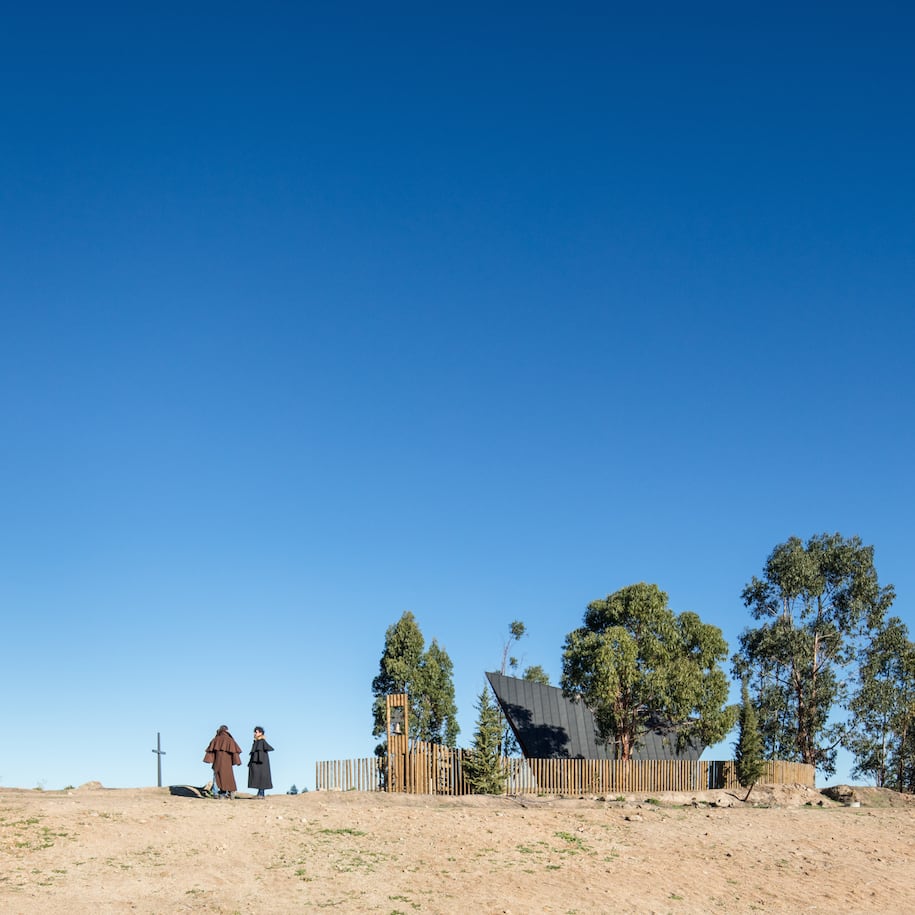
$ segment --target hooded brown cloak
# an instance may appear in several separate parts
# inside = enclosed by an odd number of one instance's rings
[[[235,792],[237,787],[232,767],[241,764],[241,748],[225,726],[221,726],[207,747],[203,761],[212,765],[217,786],[220,791],[227,792]]]

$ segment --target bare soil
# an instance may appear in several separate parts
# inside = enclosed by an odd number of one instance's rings
[[[66,792],[0,789],[0,911],[7,913],[229,913],[333,911],[347,913],[517,913],[894,912],[915,912],[915,798],[875,789],[851,788],[830,795],[800,787],[756,787],[748,801],[726,792],[611,798],[463,798],[327,792],[218,800],[173,796],[168,789],[107,789],[92,783]]]

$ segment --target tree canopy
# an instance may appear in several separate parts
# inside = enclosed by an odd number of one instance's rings
[[[385,697],[390,694],[405,693],[409,694],[409,734],[410,738],[454,746],[459,731],[453,681],[453,665],[447,653],[434,639],[426,651],[423,636],[413,614],[407,610],[398,622],[386,630],[384,646],[379,664],[379,673],[372,681],[373,705],[373,736],[380,736],[386,734],[386,714]]]
[[[835,751],[843,738],[843,727],[829,719],[835,705],[843,700],[846,670],[871,631],[879,626],[894,597],[893,586],[880,587],[873,561],[873,547],[863,545],[859,537],[845,539],[839,534],[813,536],[805,543],[795,536],[774,548],[767,561],[761,579],[754,576],[741,594],[745,605],[762,625],[746,629],[740,638],[740,648],[732,660],[735,675],[749,680],[767,757],[796,760],[819,767],[829,774],[835,771]]]
[[[550,685],[549,676],[541,665],[530,665],[523,670],[522,679],[544,685]]]
[[[668,606],[668,595],[653,584],[633,584],[587,606],[583,626],[567,635],[563,653],[562,688],[566,695],[583,700],[594,714],[599,738],[615,748],[618,759],[630,759],[641,734],[658,723],[671,726],[680,746],[694,738],[708,745],[723,739],[735,722],[736,708],[727,706],[728,680],[719,664],[726,658],[728,647],[719,628],[705,623],[693,612],[674,613]]]
[[[915,790],[915,644],[908,637],[907,626],[894,615],[879,629],[861,655],[857,687],[849,705],[851,716],[848,745],[855,759],[853,771],[855,775],[873,778],[877,786],[910,792]]]

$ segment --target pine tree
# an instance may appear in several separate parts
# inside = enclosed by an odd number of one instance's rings
[[[738,721],[738,738],[735,747],[736,772],[739,783],[748,789],[744,800],[748,799],[752,789],[764,770],[763,743],[756,712],[749,695],[749,689],[745,679],[742,684],[741,699]]]
[[[504,790],[506,773],[500,751],[502,729],[499,711],[492,699],[489,689],[485,686],[476,704],[479,713],[472,747],[463,764],[470,786],[475,794],[501,794]]]

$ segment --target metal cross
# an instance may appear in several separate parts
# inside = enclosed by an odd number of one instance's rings
[[[158,785],[158,787],[162,787],[162,762],[161,757],[166,754],[161,748],[160,732],[157,732],[157,748],[152,750],[152,752],[157,754]]]

